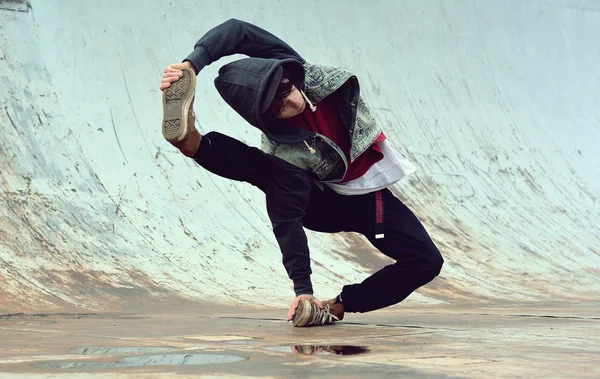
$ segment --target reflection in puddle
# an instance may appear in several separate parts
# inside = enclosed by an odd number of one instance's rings
[[[340,345],[335,346],[315,345],[293,345],[291,346],[277,346],[264,348],[267,350],[279,352],[290,353],[305,355],[354,355],[366,353],[370,351],[368,347],[362,346]]]
[[[35,364],[35,366],[44,368],[65,369],[108,369],[147,366],[160,366],[193,365],[216,364],[230,363],[242,361],[247,359],[246,357],[231,355],[203,354],[168,354],[166,355],[154,355],[130,357],[123,358],[117,362],[47,362]]]
[[[136,354],[159,353],[164,353],[178,351],[182,349],[167,347],[75,347],[77,348],[72,348],[69,352],[73,354],[94,355],[115,355]]]

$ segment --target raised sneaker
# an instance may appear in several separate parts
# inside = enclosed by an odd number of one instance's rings
[[[172,83],[171,86],[163,90],[163,113],[162,132],[165,139],[176,147],[185,155],[189,157],[194,156],[200,144],[201,136],[194,126],[195,120],[193,109],[196,81],[196,76],[193,70],[189,68],[184,68],[182,77],[177,81]]]

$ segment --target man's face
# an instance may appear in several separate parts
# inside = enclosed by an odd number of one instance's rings
[[[306,104],[304,99],[300,91],[294,86],[292,86],[292,89],[289,95],[285,99],[281,110],[276,119],[287,119],[295,116],[301,113],[305,110]]]

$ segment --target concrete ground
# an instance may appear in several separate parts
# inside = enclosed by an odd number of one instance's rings
[[[106,0],[100,1],[0,0],[0,378],[104,377],[343,377],[600,378],[600,343],[600,107],[600,0],[563,0],[325,1],[313,0]],[[231,17],[251,22],[282,38],[309,62],[348,69],[360,81],[360,92],[393,147],[419,169],[390,188],[421,220],[446,260],[440,276],[391,309],[351,316],[335,326],[298,329],[283,321],[293,293],[267,213],[263,193],[251,186],[217,177],[184,156],[163,138],[160,81],[164,67],[187,57],[202,34]],[[358,283],[390,262],[360,235],[308,233],[313,285],[320,300],[334,297],[345,284]],[[212,83],[222,65],[243,56],[232,55],[212,63],[198,74],[194,107],[199,132],[219,131],[252,146],[260,146],[261,134],[225,104]]]
[[[517,377],[596,378],[600,376],[600,321],[597,304],[574,305],[504,304],[500,306],[470,306],[399,308],[367,314],[348,314],[344,321],[332,326],[305,328],[295,328],[283,320],[285,310],[217,309],[212,307],[161,314],[81,314],[5,315],[0,320],[0,377],[144,377],[259,377],[290,378],[319,377],[337,378],[388,377],[474,377],[513,378]]]

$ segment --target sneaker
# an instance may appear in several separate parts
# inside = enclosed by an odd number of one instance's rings
[[[293,327],[301,327],[332,324],[339,320],[338,317],[334,315],[330,312],[330,306],[328,305],[321,308],[306,299],[301,299],[295,313],[293,320]]]
[[[298,354],[307,355],[313,355],[318,354],[318,353],[323,351],[323,347],[322,346],[300,345],[296,345],[291,347],[292,351]]]
[[[345,311],[343,303],[338,303],[336,298],[322,302],[323,306],[329,306],[330,310],[330,313],[337,317],[339,321],[342,321],[344,317]]]
[[[192,69],[185,68],[181,78],[163,91],[163,115],[162,132],[165,139],[178,148],[185,155],[189,157],[194,156],[200,144],[201,136],[194,126],[195,120],[193,109],[193,103],[195,94],[196,76]]]

